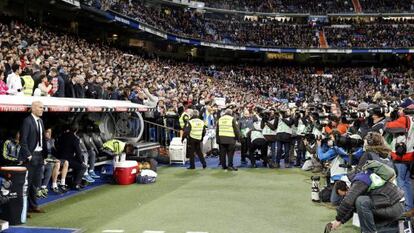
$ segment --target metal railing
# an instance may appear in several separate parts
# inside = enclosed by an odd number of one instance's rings
[[[165,124],[164,125],[153,122],[148,120],[144,120],[144,132],[142,138],[144,140],[148,142],[158,142],[161,146],[165,147],[169,146],[172,139],[172,138],[176,137],[180,137],[180,130],[173,128],[175,124],[175,119],[170,119],[173,121],[168,124],[166,119],[164,119],[163,123]]]

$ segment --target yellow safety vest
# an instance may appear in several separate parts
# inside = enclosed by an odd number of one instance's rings
[[[30,75],[24,75],[26,76],[22,76],[22,78],[24,81],[24,88],[23,92],[25,96],[32,96],[33,92],[34,85],[34,81]]]
[[[182,129],[185,127],[185,123],[184,119],[185,117],[189,118],[189,115],[187,113],[183,112],[180,117],[179,120],[180,128]]]
[[[233,117],[228,115],[225,115],[221,117],[218,122],[219,126],[219,136],[230,137],[235,137],[234,129],[233,128]]]
[[[123,152],[125,147],[126,143],[119,140],[113,139],[108,141],[103,144],[103,148],[108,149],[115,153],[115,154],[119,154]]]
[[[204,127],[204,123],[201,119],[195,118],[190,120],[189,123],[191,127],[190,137],[197,140],[201,140],[202,139],[202,135]]]

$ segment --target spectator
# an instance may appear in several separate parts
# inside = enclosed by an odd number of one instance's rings
[[[40,95],[43,96],[50,96],[52,94],[53,90],[52,91],[53,87],[52,84],[50,84],[46,75],[43,74],[39,77],[41,77],[41,83],[39,83],[38,88],[40,91]]]
[[[8,87],[6,83],[4,81],[4,74],[3,70],[0,70],[0,95],[4,95],[8,94]]]
[[[7,92],[11,95],[15,95],[22,96],[24,95],[23,90],[23,88],[20,76],[21,70],[19,65],[15,63],[15,64],[12,65],[12,73],[8,75],[7,80],[7,84],[9,91]]]
[[[51,82],[53,87],[52,90],[53,96],[58,97],[65,97],[65,83],[63,79],[59,73],[58,73],[57,69],[53,67],[52,69],[51,67],[49,74],[51,78]]]

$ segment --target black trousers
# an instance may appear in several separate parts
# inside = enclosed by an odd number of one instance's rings
[[[296,159],[296,164],[299,165],[304,161],[305,161],[306,149],[306,148],[303,142],[303,136],[297,136],[296,140],[297,144],[296,151],[297,156]],[[291,147],[294,148],[294,146]]]
[[[264,162],[264,164],[268,164],[268,158],[267,154],[268,150],[268,146],[266,140],[262,139],[256,139],[250,144],[249,151],[249,155],[252,166],[256,164],[256,160],[254,156],[254,152],[258,149],[259,149],[261,154],[260,157]]]
[[[77,160],[73,159],[69,160],[68,159],[69,164],[69,168],[71,168],[73,169],[74,179],[74,185],[78,185],[81,183],[82,179],[83,176],[87,169],[87,165],[84,164]]]
[[[206,164],[206,162],[204,157],[202,153],[201,146],[201,141],[190,138],[189,137],[187,144],[187,156],[189,157],[190,161],[190,167],[193,168],[195,167],[195,154],[197,154],[202,165],[205,166]]]
[[[228,163],[228,167],[233,167],[233,160],[235,149],[235,144],[219,144],[220,156],[220,161],[223,169],[227,168],[226,163],[226,157],[227,155]]]
[[[244,161],[245,161],[248,155],[247,152],[248,154],[248,138],[242,138],[241,143],[241,160]]]
[[[44,162],[44,159],[42,155],[42,152],[33,152],[31,160],[29,161],[27,165],[28,173],[28,199],[29,209],[34,209],[38,207],[36,193],[41,184],[42,174]]]

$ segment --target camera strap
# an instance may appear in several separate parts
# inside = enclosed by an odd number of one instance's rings
[[[409,124],[410,118],[407,116],[405,116],[406,119],[405,132],[406,141],[408,141],[408,134],[410,125]]]

